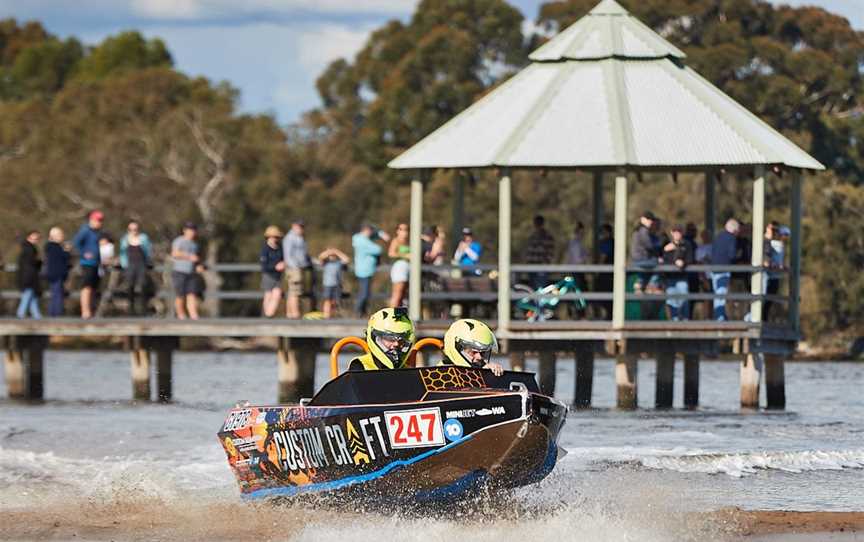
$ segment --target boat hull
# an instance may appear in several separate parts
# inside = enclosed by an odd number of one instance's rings
[[[373,405],[242,407],[232,410],[218,435],[245,499],[288,497],[311,493],[362,495],[373,499],[398,495],[418,501],[444,501],[468,495],[480,488],[505,489],[539,481],[553,469],[558,456],[557,438],[566,415],[566,407],[553,399],[523,389],[514,391],[441,392],[422,401]]]

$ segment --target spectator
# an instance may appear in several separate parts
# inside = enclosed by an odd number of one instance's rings
[[[568,243],[567,249],[563,263],[567,265],[583,265],[589,263],[589,255],[583,244],[584,232],[584,224],[578,221],[573,232],[573,236]],[[572,273],[578,288],[583,291],[587,290],[587,285],[584,274],[580,272]]]
[[[701,265],[711,265],[712,239],[711,234],[708,230],[703,230],[700,235],[701,244],[696,247],[694,262]],[[709,293],[713,291],[711,283],[711,272],[705,272],[698,275],[699,283],[699,291]],[[710,318],[713,310],[713,302],[709,299],[699,306],[704,305],[704,314],[703,318]]]
[[[45,270],[44,275],[49,284],[50,298],[48,313],[49,317],[57,317],[62,316],[64,311],[65,283],[68,277],[70,266],[70,255],[63,245],[64,239],[64,231],[58,227],[52,227],[49,231],[48,241],[45,245]]]
[[[737,242],[737,236],[740,231],[740,224],[736,219],[730,218],[726,223],[723,230],[716,235],[712,243],[711,258],[711,264],[718,266],[728,266],[735,263]],[[727,271],[711,272],[712,290],[716,296],[713,301],[714,317],[718,322],[727,320],[725,296],[728,292],[731,273]]]
[[[107,275],[116,264],[116,254],[115,245],[110,234],[102,232],[99,239],[100,265],[101,263],[100,274],[103,276]]]
[[[392,261],[390,274],[392,286],[390,302],[388,306],[393,308],[402,306],[405,296],[408,284],[410,269],[409,256],[410,258],[409,229],[407,224],[401,223],[397,226],[396,234],[391,241],[388,250],[388,256]]]
[[[85,319],[91,318],[93,314],[94,290],[98,290],[100,281],[99,271],[101,262],[100,255],[100,232],[104,219],[104,215],[101,211],[95,210],[88,214],[88,223],[83,224],[72,240],[72,244],[79,256],[79,263],[82,275],[82,285],[80,301],[81,317]]]
[[[555,241],[553,237],[545,228],[545,218],[541,215],[536,215],[533,220],[534,230],[527,240],[523,258],[526,263],[538,265],[547,265],[552,264],[555,258]],[[549,277],[548,272],[543,271],[532,274],[531,284],[533,288],[538,289],[547,285],[549,281]]]
[[[613,229],[610,224],[603,224],[600,230],[597,249],[597,263],[603,265],[612,265],[614,262],[614,244]],[[613,274],[611,273],[599,273],[596,277],[594,283],[594,290],[598,292],[611,293],[613,289]],[[611,319],[612,313],[612,301],[602,301],[597,304],[604,311],[603,319]]]
[[[284,256],[281,242],[284,235],[279,227],[272,225],[266,228],[264,233],[265,241],[262,247],[259,258],[262,273],[261,286],[264,292],[264,296],[262,304],[262,311],[265,317],[272,318],[276,313],[282,298],[282,280],[285,267]]]
[[[17,313],[17,318],[25,318],[28,312],[35,319],[40,319],[39,298],[41,294],[40,275],[42,264],[38,251],[38,246],[41,236],[38,231],[30,231],[22,242],[17,267],[17,280],[21,295]]]
[[[466,227],[462,229],[462,239],[457,246],[454,256],[454,263],[467,267],[478,265],[482,254],[482,245],[474,239],[471,228]]]
[[[632,237],[630,252],[631,263],[635,266],[648,269],[656,267],[659,254],[655,251],[654,240],[651,230],[658,218],[650,211],[645,211],[640,218],[640,222]],[[633,285],[634,292],[641,293],[645,288],[651,277],[650,274],[639,273]]]
[[[304,273],[310,269],[312,264],[305,238],[305,222],[301,219],[296,219],[292,224],[291,229],[283,240],[283,253],[287,285],[286,317],[296,319],[301,317],[300,296],[303,292]]]
[[[770,296],[778,294],[783,273],[779,271],[785,267],[785,240],[788,236],[790,232],[788,228],[781,226],[776,222],[771,222],[766,231],[766,264],[771,270],[767,272],[765,280],[765,294]],[[771,308],[775,304],[771,301],[765,300],[763,304],[762,321],[765,322],[769,321]]]
[[[336,248],[328,248],[321,253],[318,258],[322,265],[323,305],[324,318],[332,318],[336,312],[342,296],[342,274],[344,269],[350,262],[349,257]]]
[[[172,280],[175,292],[175,310],[177,318],[182,319],[190,318],[196,321],[199,317],[198,308],[200,287],[196,273],[200,261],[198,245],[196,241],[197,235],[197,227],[194,223],[186,222],[183,227],[182,234],[173,240],[171,247],[172,267]]]
[[[693,263],[693,253],[691,245],[684,239],[684,227],[676,224],[671,231],[671,240],[664,248],[663,256],[665,264],[675,266],[682,271],[689,265]],[[666,282],[666,294],[688,295],[689,291],[688,274],[684,272],[667,273]],[[689,314],[687,299],[678,298],[667,298],[666,303],[670,318],[675,321],[686,319]]]
[[[152,252],[152,246],[148,234],[141,232],[140,223],[134,220],[127,225],[127,231],[120,241],[119,262],[124,274],[127,288],[127,294],[130,314],[145,314],[148,305],[147,292],[147,272],[152,266],[151,256]],[[141,301],[140,311],[136,309],[136,299]]]
[[[374,241],[381,240],[385,242],[390,241],[390,236],[385,232],[381,231],[369,224],[364,224],[359,232],[352,237],[352,245],[354,252],[354,270],[358,285],[358,290],[355,305],[355,314],[361,317],[366,315],[371,288],[371,283],[383,248]]]
[[[433,226],[425,229],[421,237],[423,249],[423,263],[431,265],[442,265],[444,260],[445,240],[445,236],[438,226]]]

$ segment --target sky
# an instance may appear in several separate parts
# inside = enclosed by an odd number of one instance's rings
[[[62,37],[75,36],[87,44],[96,44],[107,36],[126,30],[138,30],[148,37],[160,37],[166,42],[178,69],[190,75],[202,75],[214,81],[226,80],[241,90],[240,107],[243,112],[274,114],[283,125],[296,121],[302,113],[321,105],[313,82],[331,61],[343,57],[350,58],[361,49],[370,32],[392,18],[408,20],[418,0],[0,0],[0,18],[14,17],[20,20],[40,20],[50,32]],[[856,29],[864,29],[864,0],[771,0],[778,4],[816,5],[847,17]],[[534,19],[543,0],[509,0],[530,20]]]

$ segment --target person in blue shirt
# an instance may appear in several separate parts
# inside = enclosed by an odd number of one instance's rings
[[[127,232],[120,240],[119,260],[126,282],[130,314],[145,314],[148,303],[147,294],[147,272],[152,265],[151,261],[152,247],[151,242],[147,234],[141,231],[140,223],[132,219],[127,226]],[[136,298],[140,303],[140,309],[136,309]]]
[[[359,232],[352,237],[352,244],[354,252],[354,270],[358,285],[358,291],[355,306],[355,312],[359,317],[366,314],[370,293],[371,282],[381,254],[384,249],[375,241],[380,240],[386,242],[390,240],[390,236],[385,232],[381,231],[369,224],[364,224]]]
[[[101,262],[99,244],[104,217],[102,211],[94,210],[88,214],[88,222],[81,227],[72,240],[72,244],[78,254],[82,277],[82,286],[80,299],[81,317],[87,319],[92,318],[94,291],[99,288],[99,269]]]
[[[471,229],[466,227],[462,231],[462,238],[457,247],[454,257],[454,261],[460,265],[465,266],[474,266],[478,265],[482,252],[482,247],[480,243],[473,238],[473,233]]]
[[[724,229],[716,235],[712,243],[711,264],[727,266],[735,263],[737,248],[737,236],[740,230],[740,224],[736,219],[730,218],[726,223]],[[727,320],[726,309],[726,300],[724,296],[728,293],[729,284],[731,277],[731,272],[711,272],[712,288],[716,296],[713,301],[714,318],[718,321],[723,321]]]

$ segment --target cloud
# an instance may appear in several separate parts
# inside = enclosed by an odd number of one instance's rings
[[[303,28],[296,36],[296,44],[298,52],[298,58],[302,66],[313,71],[321,71],[328,64],[334,60],[344,57],[349,59],[362,48],[374,27],[358,28],[329,24],[311,28]]]
[[[337,14],[341,15],[354,14],[400,15],[410,13],[416,5],[416,0],[227,0],[133,0],[131,5],[134,13],[140,16],[158,19],[218,19],[234,16],[274,16],[307,13]]]

